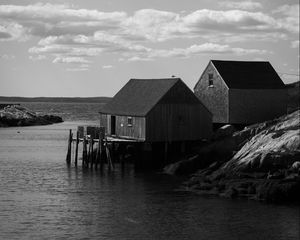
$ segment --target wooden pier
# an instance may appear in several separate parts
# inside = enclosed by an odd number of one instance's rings
[[[108,170],[114,170],[114,166],[115,162],[120,163],[124,167],[126,150],[129,146],[133,146],[141,145],[142,141],[133,139],[112,137],[110,136],[105,136],[105,127],[85,126],[78,126],[76,133],[75,135],[70,128],[69,133],[67,150],[66,159],[66,164],[71,165],[73,161],[75,166],[78,166],[78,162],[80,158],[80,154],[79,150],[81,149],[81,154],[82,166],[86,168],[98,168],[103,169],[106,163]],[[72,147],[75,152],[72,159]],[[82,146],[80,149],[80,143]]]
[[[77,131],[73,134],[72,130],[69,131],[66,159],[67,164],[71,165],[73,162],[76,167],[81,159],[83,168],[99,169],[107,168],[110,172],[114,170],[116,164],[120,164],[123,169],[126,163],[133,163],[136,169],[144,170],[148,170],[160,168],[168,164],[179,160],[187,152],[192,148],[194,142],[190,141],[164,142],[149,142],[139,139],[133,139],[121,137],[111,136],[105,134],[105,127],[89,126],[78,126]]]

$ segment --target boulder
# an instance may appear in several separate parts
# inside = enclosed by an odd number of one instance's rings
[[[233,134],[236,130],[234,127],[235,126],[229,125],[225,125],[220,128],[214,133],[213,138],[215,140],[217,140],[232,136]]]
[[[58,116],[48,115],[39,115],[24,107],[19,105],[9,105],[0,110],[0,127],[19,126],[45,125],[55,123],[63,122],[62,118]]]

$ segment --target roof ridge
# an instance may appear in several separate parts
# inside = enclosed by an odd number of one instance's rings
[[[176,78],[178,77],[174,78],[131,78],[130,80],[147,81],[160,80],[181,80],[181,78]]]

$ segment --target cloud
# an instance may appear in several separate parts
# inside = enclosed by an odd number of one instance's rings
[[[114,67],[111,65],[103,65],[102,68],[105,69],[109,69]]]
[[[145,54],[141,54],[138,56],[133,56],[127,59],[127,61],[150,61],[159,58],[187,58],[195,56],[208,55],[206,54],[213,55],[229,54],[238,55],[244,55],[253,54],[260,55],[265,54],[270,52],[265,50],[253,49],[235,48],[228,45],[223,45],[211,43],[205,43],[200,45],[193,45],[187,48],[174,48],[169,50],[159,49],[153,49]]]
[[[37,4],[24,6],[12,5],[0,5],[0,40],[25,40],[31,37],[38,40],[38,44],[28,50],[32,57],[41,55],[53,60],[54,63],[79,64],[92,62],[92,57],[108,54],[117,56],[117,58],[132,61],[146,61],[165,56],[172,57],[187,57],[200,54],[265,54],[267,51],[256,49],[246,49],[232,46],[232,43],[244,41],[275,41],[279,39],[287,39],[297,32],[296,12],[289,5],[285,5],[273,11],[272,15],[260,12],[246,11],[257,9],[262,7],[259,3],[250,1],[237,2],[229,1],[226,6],[233,5],[238,9],[221,11],[206,9],[200,9],[189,13],[185,12],[177,13],[169,11],[163,11],[152,9],[141,9],[130,15],[122,11],[106,12],[95,10],[75,8],[67,5],[45,4]],[[170,41],[175,39],[198,39],[200,44],[187,47],[169,49],[157,49],[158,43]],[[226,3],[222,1],[221,5]]]
[[[2,54],[4,55],[0,55],[0,59],[10,60],[15,59],[15,56],[14,55],[6,54]]]
[[[24,40],[24,41],[28,39],[28,36],[24,27],[17,23],[16,23],[4,21],[0,23],[0,41],[7,40]],[[0,19],[1,21],[1,17]]]
[[[293,33],[299,33],[299,4],[289,5],[285,4],[287,5],[283,5],[272,11],[274,15],[275,14],[278,14],[282,17],[278,18],[278,20],[279,24],[284,28]]]
[[[91,62],[82,57],[56,57],[53,61],[53,63],[65,63],[86,64]]]
[[[291,47],[294,48],[299,48],[299,40],[296,40],[291,42]]]
[[[42,55],[33,56],[31,55],[30,54],[29,59],[33,61],[38,61],[46,59],[46,56]]]
[[[242,1],[238,2],[230,1],[223,1],[218,3],[218,5],[221,7],[231,9],[235,9],[250,10],[259,9],[263,8],[262,4],[258,2],[248,1]]]

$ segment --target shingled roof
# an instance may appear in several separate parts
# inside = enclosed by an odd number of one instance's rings
[[[177,82],[182,80],[179,78],[169,78],[165,79],[130,79],[124,87],[115,95],[111,101],[106,104],[100,112],[102,113],[119,115],[140,116],[146,116],[147,114],[158,102]]]
[[[210,60],[215,67],[228,87],[234,89],[278,89],[285,88],[284,84],[272,66],[269,62],[247,61],[232,61],[214,60]]]

